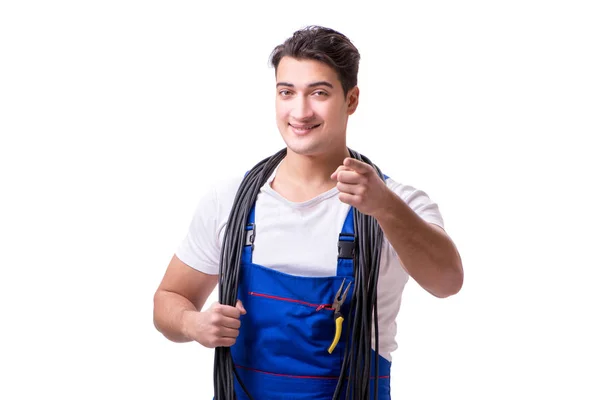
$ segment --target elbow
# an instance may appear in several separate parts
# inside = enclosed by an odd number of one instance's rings
[[[460,260],[456,263],[448,268],[442,283],[438,297],[443,298],[447,298],[455,295],[459,293],[463,287],[464,279],[464,272]]]
[[[434,284],[427,290],[433,295],[438,298],[447,298],[458,294],[462,289],[464,281],[464,273],[460,259],[457,259],[457,261],[448,265],[448,264],[443,268],[443,272],[438,275],[438,278]]]
[[[461,276],[445,282],[443,286],[439,291],[435,297],[442,298],[447,298],[458,294],[462,288],[463,284],[462,274]]]
[[[437,253],[435,257],[431,257],[432,271],[436,271],[437,276],[432,283],[430,292],[436,297],[441,298],[447,298],[458,294],[462,289],[464,281],[464,273],[461,256],[458,250],[452,241],[448,239],[446,243],[445,251]]]
[[[455,295],[459,293],[462,288],[462,282],[451,282],[445,281],[447,282],[440,283],[437,287],[428,289],[431,294],[436,297],[442,299],[448,298]]]

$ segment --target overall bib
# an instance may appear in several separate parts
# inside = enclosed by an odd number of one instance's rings
[[[254,206],[249,214],[246,228],[249,239],[243,249],[240,270],[238,296],[248,313],[241,316],[241,327],[236,343],[231,348],[231,354],[238,373],[244,385],[254,400],[332,400],[341,370],[349,327],[347,319],[354,286],[353,256],[354,234],[353,207],[348,213],[339,237],[338,250],[337,272],[335,276],[323,277],[308,277],[291,275],[253,263],[252,258],[255,210]],[[375,359],[375,352],[371,350],[371,399],[373,399],[375,362],[379,362],[378,400],[390,400],[390,362],[381,356]],[[334,311],[331,306],[344,279],[346,285],[351,284],[346,299],[341,309],[344,318],[340,340],[331,354],[327,351],[335,335]],[[237,400],[249,400],[238,382],[234,377]],[[341,399],[345,399],[346,383],[344,381]]]

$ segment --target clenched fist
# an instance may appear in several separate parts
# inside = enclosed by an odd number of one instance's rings
[[[239,299],[235,307],[214,303],[205,311],[200,312],[194,311],[186,311],[183,316],[183,327],[185,335],[191,339],[197,341],[202,345],[209,348],[222,347],[229,347],[234,345],[239,334],[239,329],[241,325],[240,316],[247,313]]]
[[[394,198],[391,190],[387,187],[385,182],[378,175],[376,171],[371,165],[353,158],[348,157],[344,160],[343,165],[339,166],[330,177],[338,182],[337,187],[340,192],[339,196],[339,200],[356,208],[364,214],[377,218],[390,202],[390,198]]]

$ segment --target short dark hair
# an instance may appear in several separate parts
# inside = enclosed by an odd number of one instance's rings
[[[311,25],[297,31],[283,43],[275,47],[270,56],[271,66],[275,67],[275,73],[281,60],[285,56],[290,56],[297,59],[310,59],[324,62],[335,70],[341,83],[345,96],[350,89],[357,85],[357,79],[360,57],[359,51],[346,36],[330,28],[319,26]]]

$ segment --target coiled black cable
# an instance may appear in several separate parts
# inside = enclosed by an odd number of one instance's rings
[[[372,329],[374,321],[375,347],[375,366],[374,399],[377,399],[378,376],[379,338],[377,311],[377,287],[379,272],[380,252],[383,236],[382,230],[374,218],[363,214],[354,208],[354,229],[356,239],[354,257],[354,269],[355,287],[351,301],[348,326],[353,328],[345,333],[347,338],[344,357],[333,400],[339,400],[344,383],[346,381],[346,399],[368,400],[370,393]],[[220,304],[236,306],[241,256],[246,237],[246,224],[249,213],[256,200],[261,188],[288,152],[285,148],[257,163],[246,175],[239,186],[228,220],[221,250],[218,287]],[[253,398],[239,377],[231,356],[230,347],[217,347],[215,351],[214,376],[214,400],[236,400],[234,378],[237,380],[249,399]],[[350,156],[374,167],[380,178],[385,179],[379,168],[366,157],[350,149]]]

